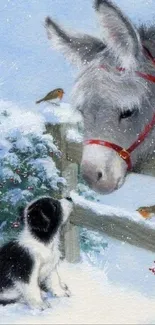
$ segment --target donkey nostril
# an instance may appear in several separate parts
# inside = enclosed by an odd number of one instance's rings
[[[102,177],[102,172],[98,172],[97,175],[97,181],[99,181]]]

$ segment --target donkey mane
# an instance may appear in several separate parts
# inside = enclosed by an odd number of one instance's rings
[[[139,33],[142,41],[147,41],[154,42],[155,40],[155,26],[147,26],[146,24],[142,24],[142,25],[138,27]]]

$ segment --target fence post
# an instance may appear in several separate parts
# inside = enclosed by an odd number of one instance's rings
[[[80,259],[80,244],[79,239],[80,241],[79,234],[79,227],[68,222],[65,227],[64,236],[64,244],[65,258],[66,258],[68,262],[75,263],[79,261]],[[71,190],[76,188],[77,182],[78,171],[78,167],[76,163],[70,163],[65,169],[62,173],[62,175],[67,181],[68,186],[66,191],[64,191],[63,196],[68,196]]]
[[[61,176],[65,178],[67,182],[67,187],[64,189],[62,189],[61,196],[64,197],[69,195],[71,190],[75,189],[77,185],[78,179],[78,164],[74,160],[74,159],[69,157],[68,150],[68,145],[66,139],[66,130],[69,125],[65,124],[61,124],[53,125],[48,124],[46,127],[46,131],[52,135],[54,139],[55,144],[56,144],[63,154],[61,158],[56,161],[57,168],[61,171]],[[61,238],[61,243],[62,253],[68,262],[75,263],[80,260],[80,252],[79,231],[79,227],[68,222],[64,228]]]

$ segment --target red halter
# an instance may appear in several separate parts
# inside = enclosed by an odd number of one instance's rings
[[[130,155],[144,140],[154,126],[155,124],[155,112],[152,119],[148,124],[147,124],[142,132],[138,137],[136,140],[129,148],[125,149],[118,145],[114,143],[109,142],[98,139],[91,139],[84,141],[84,144],[87,145],[94,144],[98,145],[105,146],[112,149],[116,151],[119,155],[126,163],[128,167],[128,171],[132,169],[132,164]],[[136,71],[136,74],[141,77],[145,79],[154,83],[155,83],[155,76],[148,74],[143,73],[138,71]],[[143,47],[145,52],[154,65],[155,65],[155,59],[152,55],[150,51],[144,46]],[[122,71],[126,70],[123,68],[117,68],[117,70]],[[102,65],[101,64],[100,68],[106,69],[106,67]]]

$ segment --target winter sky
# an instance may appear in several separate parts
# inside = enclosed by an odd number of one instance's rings
[[[46,37],[44,26],[44,18],[48,15],[54,18],[65,26],[90,33],[98,34],[97,21],[92,6],[94,0],[26,0],[0,0],[0,36],[1,40],[0,53],[0,95],[1,99],[8,100],[31,106],[39,98],[55,87],[64,87],[66,94],[64,100],[68,101],[71,88],[76,72],[75,68],[71,67],[61,54],[52,50],[49,42]],[[116,2],[130,17],[135,22],[141,21],[150,23],[155,17],[155,0],[116,0]]]

